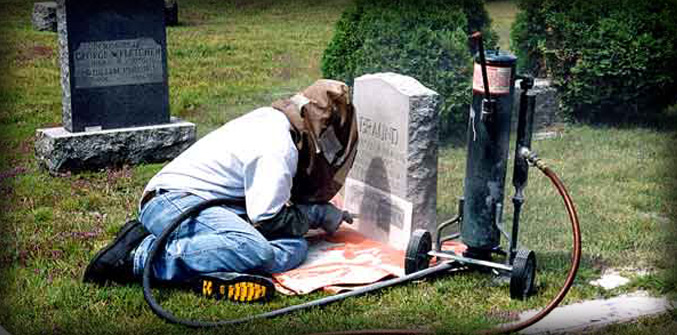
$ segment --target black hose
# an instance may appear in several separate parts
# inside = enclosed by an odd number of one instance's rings
[[[183,221],[196,215],[209,207],[235,204],[233,199],[214,199],[202,202],[186,210],[167,226],[156,240],[147,257],[142,278],[144,298],[153,312],[159,317],[169,322],[195,328],[204,327],[215,327],[245,323],[256,319],[271,318],[313,307],[322,306],[351,297],[378,290],[387,287],[422,278],[437,272],[448,270],[454,267],[453,262],[445,262],[424,270],[401,277],[395,278],[344,293],[263,313],[236,319],[225,320],[213,322],[177,318],[172,314],[162,308],[153,296],[151,288],[152,264],[158,254],[164,247],[170,234],[177,229]],[[407,332],[413,335],[417,332]]]
[[[271,318],[308,308],[322,306],[351,297],[356,296],[391,286],[422,278],[434,273],[454,268],[453,262],[444,262],[430,268],[404,276],[381,282],[348,292],[308,302],[242,318],[211,322],[186,319],[180,319],[163,309],[154,298],[151,291],[151,285],[152,263],[157,256],[159,250],[163,249],[170,234],[185,220],[210,207],[233,204],[235,200],[229,199],[214,199],[202,202],[190,208],[177,217],[162,233],[156,240],[147,257],[143,273],[143,288],[144,298],[153,312],[161,318],[169,322],[195,328],[202,327],[215,327],[245,323],[256,319]],[[577,213],[574,204],[565,187],[554,172],[546,166],[540,160],[536,159],[535,164],[551,181],[562,197],[572,225],[573,239],[573,252],[570,270],[563,286],[559,292],[548,304],[543,310],[525,321],[481,332],[481,334],[504,334],[516,332],[536,323],[552,311],[563,299],[572,285],[579,266],[581,255],[581,237]],[[430,330],[398,329],[383,330],[328,332],[321,335],[386,334],[431,334]]]

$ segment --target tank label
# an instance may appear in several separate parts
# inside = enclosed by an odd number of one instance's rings
[[[490,94],[500,95],[510,94],[511,85],[512,69],[509,67],[500,67],[487,65],[486,67],[489,85]],[[480,93],[484,93],[484,89],[481,65],[477,63],[474,64],[473,85],[473,91]]]

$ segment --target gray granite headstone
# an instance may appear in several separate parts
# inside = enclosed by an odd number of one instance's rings
[[[35,30],[40,31],[46,31],[57,32],[57,17],[56,13],[57,7],[57,2],[38,2],[34,4],[32,16],[32,25]]]
[[[57,9],[63,103],[63,125],[70,132],[161,124],[169,122],[169,104],[166,57],[166,40],[164,20],[164,0],[59,0]]]
[[[414,229],[423,228],[434,234],[436,225],[437,163],[438,151],[439,95],[413,78],[393,73],[381,73],[359,77],[355,81],[353,102],[357,111],[360,141],[356,158],[345,185],[345,209],[360,215],[355,225],[357,230],[369,237],[388,244],[397,249],[404,250]]]
[[[536,102],[534,116],[534,129],[535,135],[550,127],[563,124],[564,118],[559,108],[559,96],[556,88],[554,87],[549,79],[539,78],[535,78],[533,87],[530,91],[534,93],[536,97]],[[520,85],[521,80],[516,80],[514,94],[514,100],[513,113],[519,110],[519,106],[520,96],[522,91]],[[513,128],[517,126],[517,117],[512,118]]]

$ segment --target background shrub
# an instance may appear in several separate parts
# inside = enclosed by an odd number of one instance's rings
[[[448,135],[453,129],[464,131],[471,97],[472,55],[467,37],[470,32],[484,30],[487,48],[497,45],[495,34],[489,31],[489,19],[481,0],[356,0],[355,5],[345,11],[336,26],[335,33],[324,54],[322,62],[323,77],[345,81],[352,85],[353,79],[367,73],[384,72],[395,72],[416,78],[424,85],[438,92],[444,98],[441,109],[442,135]]]
[[[519,56],[519,67],[535,74],[551,76],[560,89],[564,110],[577,119],[597,121],[650,117],[676,97],[677,89],[677,0],[519,0],[519,6],[522,10],[513,26],[512,33],[513,45]]]

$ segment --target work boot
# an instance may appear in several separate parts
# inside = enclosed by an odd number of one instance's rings
[[[266,302],[273,298],[275,291],[274,283],[269,279],[262,276],[250,274],[244,274],[232,272],[216,272],[202,275],[192,280],[191,286],[194,292],[205,297],[212,298],[219,300],[228,300],[234,302],[245,302],[249,303],[256,302]]]
[[[137,281],[133,274],[133,251],[149,233],[138,220],[130,220],[120,230],[113,241],[97,253],[86,268],[83,278],[84,283],[93,283],[103,285],[109,282],[116,282],[122,284],[132,283]]]

